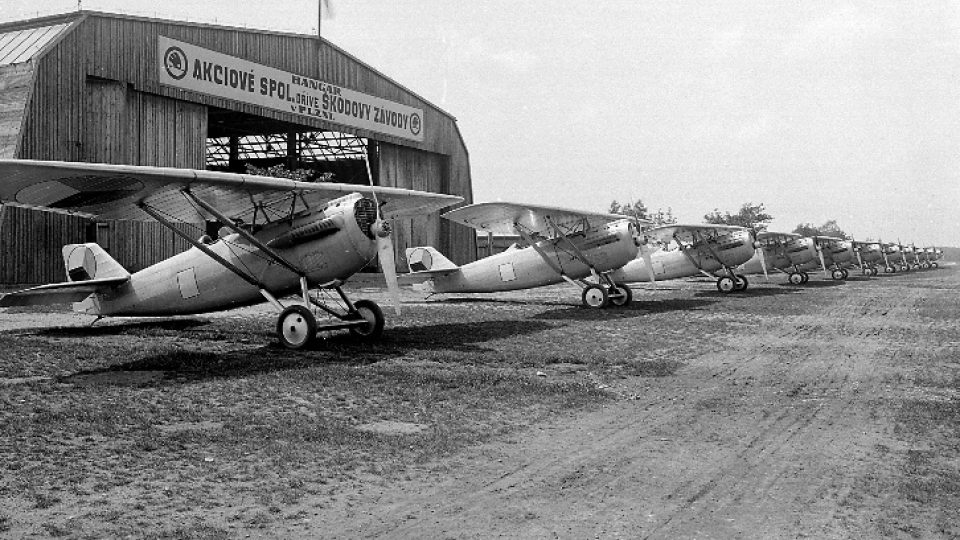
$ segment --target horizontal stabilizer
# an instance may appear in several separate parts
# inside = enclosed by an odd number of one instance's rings
[[[453,272],[459,270],[458,266],[433,247],[425,246],[427,247],[420,247],[408,248],[405,253],[408,263],[409,269],[411,273],[422,273],[427,272],[435,274],[448,274]]]
[[[63,304],[81,301],[93,293],[100,293],[110,291],[130,280],[129,276],[117,277],[49,284],[22,290],[7,294],[0,298],[0,307],[5,307],[35,305]]]

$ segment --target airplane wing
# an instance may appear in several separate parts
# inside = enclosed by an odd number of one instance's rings
[[[743,227],[726,225],[704,224],[673,224],[659,227],[646,231],[647,235],[665,243],[678,239],[683,242],[689,244],[698,240],[698,235],[713,236],[738,231],[747,230]]]
[[[529,231],[545,236],[555,236],[557,232],[551,227],[551,223],[565,232],[570,232],[596,229],[610,222],[625,219],[633,219],[625,215],[593,212],[538,205],[500,202],[491,202],[468,205],[443,214],[442,217],[481,231],[498,235],[513,235],[518,234],[514,224],[518,224]]]
[[[81,301],[92,293],[105,292],[113,289],[127,282],[131,278],[128,276],[120,277],[106,278],[82,281],[67,282],[44,285],[9,293],[0,298],[0,307],[35,305],[64,304]]]
[[[180,191],[187,189],[230,217],[252,222],[257,215],[289,215],[292,204],[313,206],[334,198],[356,192],[371,196],[375,193],[385,217],[422,215],[462,201],[462,197],[388,187],[373,187],[353,184],[300,182],[289,179],[201,170],[89,163],[0,159],[0,202],[13,202],[25,205],[59,209],[106,219],[152,221],[151,217],[136,205],[142,201],[172,220],[191,221],[200,216],[207,219],[205,212],[193,206]]]

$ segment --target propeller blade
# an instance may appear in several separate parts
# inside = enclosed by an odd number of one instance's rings
[[[819,259],[825,275],[829,273],[826,266],[822,248],[818,250]]]
[[[765,255],[764,250],[762,246],[757,246],[756,251],[758,254],[761,262],[763,273],[765,277],[766,281],[770,282],[767,266],[765,259]]]
[[[401,312],[400,292],[396,269],[393,244],[391,236],[388,234],[383,236],[377,235],[377,249],[380,268],[384,276],[389,294],[393,303],[395,314],[399,316]]]
[[[377,198],[376,190],[371,190],[377,213],[377,219],[373,226],[376,236],[378,259],[380,269],[384,276],[388,290],[394,306],[394,311],[397,316],[401,315],[400,298],[400,293],[396,269],[396,264],[390,226],[383,220],[381,207]],[[364,153],[364,160],[369,184],[372,189],[374,184],[369,159],[369,153]]]
[[[652,283],[654,288],[656,288],[656,280],[655,273],[652,267],[652,261],[649,248],[644,244],[640,249],[641,255],[647,269],[648,274],[650,282]]]

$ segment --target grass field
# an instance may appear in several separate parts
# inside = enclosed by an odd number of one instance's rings
[[[797,383],[795,374],[769,382],[767,367],[731,375],[717,358],[739,358],[745,336],[768,357],[820,363],[829,349],[805,350],[803,340],[833,336],[843,354],[860,349],[883,375],[881,383],[858,368],[841,383],[871,388],[853,404],[872,407],[887,436],[865,453],[834,513],[835,527],[824,536],[949,534],[958,530],[956,508],[960,506],[958,372],[959,331],[944,322],[960,314],[956,296],[960,281],[952,269],[842,284],[815,282],[805,289],[761,283],[739,297],[721,297],[710,282],[677,283],[653,292],[639,292],[630,308],[595,311],[579,307],[576,292],[560,287],[489,297],[455,297],[408,304],[402,317],[389,317],[385,338],[371,345],[337,333],[307,351],[291,352],[275,344],[273,316],[267,310],[247,309],[218,316],[152,321],[103,321],[91,327],[88,319],[57,319],[53,311],[18,309],[0,313],[12,328],[0,333],[0,471],[0,537],[228,538],[250,534],[312,537],[312,524],[329,521],[346,506],[365,504],[363,492],[416,481],[425,471],[439,479],[460,458],[488,445],[509,446],[525,441],[531,428],[643,403],[704,415],[736,410],[753,388],[778,385],[777,400],[809,397],[820,379]],[[899,294],[918,323],[905,324],[899,318],[863,325],[864,317],[876,317],[870,295]],[[801,315],[824,325],[798,334],[792,330],[774,344],[755,337]],[[693,395],[725,378],[740,384],[708,397]],[[50,317],[52,324],[17,329],[18,317]],[[880,302],[895,316],[899,304]],[[702,444],[691,431],[690,444]]]

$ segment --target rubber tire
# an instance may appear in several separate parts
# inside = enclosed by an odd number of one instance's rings
[[[939,266],[937,262],[933,262],[929,265],[933,268],[939,268]]]
[[[618,307],[623,307],[629,305],[632,301],[632,290],[624,284],[614,283],[614,289],[625,296],[618,297],[614,296],[609,296],[609,300],[612,305]]]
[[[582,302],[584,306],[599,309],[606,308],[610,303],[610,298],[608,292],[605,288],[598,285],[589,285],[582,291]]]
[[[849,277],[849,271],[845,269],[841,269],[842,274],[843,276],[842,278],[844,281],[848,279]]]
[[[385,319],[381,309],[374,301],[364,299],[354,302],[354,307],[357,312],[355,317],[366,320],[368,324],[362,327],[349,327],[350,333],[358,337],[366,339],[375,339],[381,337],[384,327]]]
[[[746,276],[740,274],[736,275],[737,281],[737,291],[746,291],[749,285],[749,282]]]
[[[317,337],[317,321],[310,309],[305,306],[297,304],[284,308],[278,317],[276,330],[279,340],[284,347],[295,350],[305,348]]]
[[[803,281],[802,280],[802,284],[804,284],[808,283],[810,278],[809,274],[805,272],[801,272]]]
[[[831,274],[832,279],[836,281],[840,281],[844,279],[844,276],[842,271],[838,269],[832,271]]]
[[[727,276],[723,276],[717,280],[716,284],[717,288],[721,293],[728,294],[738,290],[738,286],[736,281],[731,277]]]
[[[803,274],[796,272],[789,274],[788,279],[789,282],[794,285],[800,285],[804,283]]]

